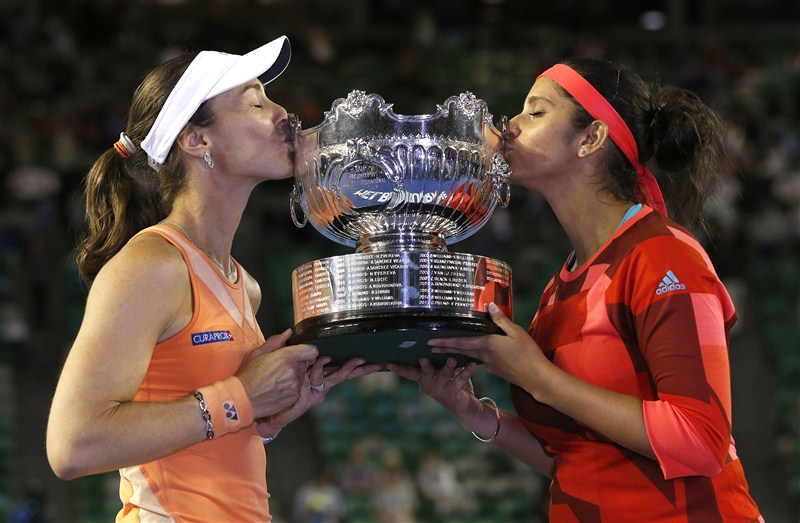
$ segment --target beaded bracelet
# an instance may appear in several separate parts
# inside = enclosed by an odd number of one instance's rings
[[[494,434],[490,438],[486,439],[482,438],[473,431],[472,432],[473,436],[479,440],[485,443],[493,443],[498,435],[500,428],[500,412],[498,407],[495,401],[488,397],[481,397],[479,401],[490,406],[494,409],[495,413],[497,426]]]
[[[202,393],[199,391],[194,392],[194,397],[198,400],[201,411],[202,418],[205,422],[206,435],[206,439],[213,439],[214,437],[213,425],[211,419],[211,415]]]

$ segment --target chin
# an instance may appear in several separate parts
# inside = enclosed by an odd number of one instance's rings
[[[290,178],[294,175],[294,161],[291,153],[281,158],[273,158],[268,167],[266,179],[279,180]]]
[[[286,179],[293,177],[294,173],[294,165],[290,162],[284,168],[275,171],[271,177],[271,179],[279,180]]]

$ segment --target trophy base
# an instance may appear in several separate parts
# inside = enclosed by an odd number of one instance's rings
[[[395,311],[391,313],[357,317],[340,314],[329,314],[303,320],[296,327],[297,334],[289,338],[289,344],[307,343],[317,345],[320,355],[332,356],[331,366],[338,366],[353,358],[362,357],[369,363],[381,364],[384,368],[389,363],[419,367],[419,358],[428,358],[436,368],[443,366],[448,357],[454,357],[461,367],[472,361],[481,362],[461,355],[432,353],[426,341],[433,338],[476,336],[502,333],[501,329],[494,324],[487,313],[472,312],[467,316],[454,316],[445,314],[401,313]]]

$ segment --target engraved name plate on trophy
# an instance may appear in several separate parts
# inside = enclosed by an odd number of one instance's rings
[[[500,152],[502,138],[484,102],[468,92],[448,98],[432,115],[397,115],[381,96],[353,90],[346,99],[336,100],[320,125],[303,131],[295,120],[295,175],[291,201],[291,216],[298,228],[308,222],[327,239],[355,248],[355,253],[315,260],[297,267],[292,274],[295,333],[290,343],[313,343],[336,364],[360,356],[372,363],[395,363],[418,365],[419,357],[428,357],[439,367],[447,356],[430,353],[426,341],[433,337],[469,336],[500,332],[484,309],[492,301],[512,317],[511,270],[505,262],[482,256],[448,251],[446,247],[473,234],[487,222],[497,204],[508,206],[510,172]]]

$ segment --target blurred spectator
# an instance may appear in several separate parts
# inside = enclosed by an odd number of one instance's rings
[[[367,446],[362,442],[355,444],[347,460],[343,465],[340,474],[340,484],[346,495],[364,496],[371,493],[375,485],[377,473],[371,462]]]
[[[25,490],[24,498],[11,507],[8,517],[8,523],[46,523],[48,520],[45,515],[45,493],[43,484],[37,480],[32,480],[28,484]]]
[[[456,470],[452,463],[442,459],[438,452],[431,450],[423,456],[417,476],[418,483],[421,494],[433,504],[435,513],[443,521],[454,514],[467,512],[471,510],[470,502],[471,498],[465,495],[464,490],[458,480]]]
[[[390,447],[384,452],[382,462],[384,468],[380,472],[373,494],[373,508],[375,517],[378,523],[412,523],[416,522],[417,500],[417,492],[411,476],[405,467],[402,454],[396,449]]]
[[[310,482],[300,488],[295,496],[294,523],[339,523],[343,520],[345,505],[341,490],[333,481],[330,472],[323,467]]]

